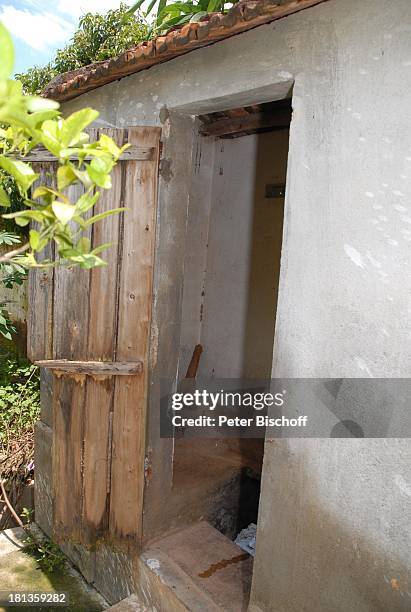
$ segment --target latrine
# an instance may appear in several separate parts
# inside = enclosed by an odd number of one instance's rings
[[[92,214],[124,206],[125,212],[105,219],[88,233],[92,245],[111,243],[104,256],[108,266],[87,271],[62,266],[31,271],[28,356],[42,368],[42,414],[37,429],[36,521],[53,537],[83,573],[112,602],[137,589],[140,572],[139,554],[156,539],[204,519],[230,539],[257,516],[263,447],[262,440],[161,440],[157,431],[152,442],[146,435],[148,417],[155,421],[158,416],[148,413],[148,394],[152,367],[153,335],[151,313],[157,297],[153,291],[153,274],[156,257],[157,187],[161,147],[161,128],[135,128],[90,130],[91,140],[106,132],[120,145],[127,142],[131,145],[113,171],[111,190],[104,191]],[[250,195],[242,205],[226,200],[238,220],[244,214],[244,236],[251,234],[243,251],[249,255],[234,254],[245,276],[254,245],[251,229],[255,218],[253,190],[258,189],[253,183],[259,138],[279,134],[271,149],[268,140],[259,142],[268,152],[266,167],[276,167],[276,155],[282,159],[279,176],[284,184],[291,111],[289,101],[200,117],[194,127],[205,157],[207,149],[220,147],[218,136],[230,138],[225,158],[226,172],[238,153],[246,152],[251,171],[241,188]],[[195,249],[208,251],[207,241],[196,240],[196,231],[192,224],[201,208],[204,228],[210,226],[214,205],[200,201],[194,166],[185,258],[192,259]],[[214,311],[211,305],[193,303],[189,293],[184,298],[181,326],[181,355],[175,357],[180,366],[177,376],[184,379],[182,368],[193,352],[183,313],[191,309],[200,327],[205,313]],[[36,151],[32,160],[44,183],[53,180],[53,160],[46,151]],[[280,210],[268,212],[271,224],[277,218],[280,249],[270,265],[279,267],[284,186],[279,191]],[[204,341],[205,370],[218,334],[218,321],[210,325],[216,337]],[[153,459],[172,444],[173,456],[169,455],[153,475]],[[272,288],[267,321],[273,335],[276,286]],[[264,184],[260,185],[259,207],[273,208]],[[200,276],[200,269],[186,267],[185,284],[190,288],[190,274]],[[269,359],[259,375],[270,376],[272,336]],[[154,495],[150,487],[163,478],[163,490]],[[271,261],[260,244],[260,259],[253,265]],[[76,200],[81,194],[81,186],[74,186],[69,196]],[[199,287],[195,299],[203,299],[207,289]],[[245,306],[248,293],[235,298]],[[222,270],[224,282],[228,282],[229,271]],[[44,258],[54,258],[51,247]],[[260,281],[260,297],[264,297],[264,288]],[[232,335],[243,333],[239,326]],[[254,311],[256,322],[262,313]],[[249,562],[247,580],[251,578]]]

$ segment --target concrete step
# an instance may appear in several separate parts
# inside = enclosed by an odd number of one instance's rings
[[[253,559],[236,545],[206,522],[200,522],[155,542],[140,557],[141,578],[137,598],[145,604],[150,611],[155,610],[159,612],[241,612],[247,610],[251,583]]]

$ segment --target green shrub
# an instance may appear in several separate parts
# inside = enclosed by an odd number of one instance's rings
[[[44,67],[34,67],[21,74],[17,74],[16,78],[21,81],[25,92],[34,95],[40,94],[44,88],[56,75],[79,68],[95,62],[115,57],[140,42],[148,38],[148,26],[139,14],[130,13],[127,5],[121,3],[118,9],[110,10],[106,14],[88,13],[80,17],[78,29],[72,37],[71,42],[62,49],[57,51],[55,58]]]
[[[33,429],[34,424],[39,416],[40,406],[39,369],[32,364],[6,355],[0,355],[0,445],[4,450],[13,446],[13,441],[17,442]]]

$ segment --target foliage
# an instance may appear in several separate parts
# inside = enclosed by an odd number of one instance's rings
[[[36,559],[38,564],[41,569],[49,573],[59,569],[65,566],[66,560],[65,556],[55,543],[46,538],[37,538],[31,528],[33,510],[24,507],[21,516],[25,524],[25,529],[27,537],[24,541],[26,552],[33,555]]]
[[[0,187],[3,188],[6,193],[10,203],[9,212],[16,212],[24,208],[24,203],[22,199],[15,180],[0,167]],[[11,220],[1,219],[1,226],[6,230],[13,232],[17,232],[23,235],[27,233],[25,229],[16,227],[16,224]]]
[[[15,75],[23,84],[24,92],[36,95],[41,93],[47,83],[58,74],[73,70],[97,61],[108,59],[116,56],[135,45],[139,42],[148,38],[148,26],[140,16],[130,12],[128,6],[121,3],[118,9],[110,10],[103,15],[99,14],[87,13],[80,18],[79,27],[72,37],[71,42],[62,49],[57,51],[56,57],[44,67],[33,67],[24,73]]]
[[[10,441],[22,439],[27,432],[31,432],[34,424],[39,415],[40,405],[39,377],[38,368],[30,363],[9,357],[0,359],[0,444],[2,448],[10,446]]]
[[[9,313],[5,307],[5,303],[0,303],[0,334],[5,338],[12,341],[12,334],[16,333],[16,329],[9,317]]]
[[[24,93],[35,95],[40,95],[45,87],[57,74],[52,62],[50,62],[44,66],[35,66],[30,68],[25,72],[16,74],[15,78],[21,81]]]
[[[0,124],[0,168],[14,179],[25,206],[24,210],[8,213],[2,217],[13,220],[19,227],[26,227],[31,223],[36,222],[36,229],[30,229],[28,242],[19,247],[0,256],[0,263],[11,262],[24,267],[47,266],[56,265],[42,254],[48,244],[54,241],[60,265],[77,265],[86,269],[105,264],[98,254],[109,245],[100,245],[91,251],[90,241],[85,234],[90,226],[111,214],[118,213],[122,208],[87,217],[99,198],[101,189],[109,189],[111,185],[110,173],[125,147],[120,149],[109,136],[102,135],[98,141],[91,143],[84,129],[98,117],[98,112],[86,107],[63,119],[55,102],[34,96],[23,95],[21,82],[9,79],[14,61],[14,52],[11,39],[6,29],[0,23]],[[29,163],[22,160],[36,145],[42,145],[58,159],[56,188],[42,183],[32,190],[32,186],[39,178]],[[85,193],[72,202],[69,188],[75,184],[84,186]],[[7,208],[11,203],[6,189],[0,185],[0,205]]]
[[[232,0],[228,3],[223,0],[190,0],[167,3],[167,0],[152,0],[147,9],[146,13],[146,17],[156,9],[156,16],[149,32],[151,36],[155,36],[166,33],[169,29],[183,25],[189,22],[196,22],[200,21],[210,13],[217,12],[224,12],[239,0]],[[128,11],[132,13],[140,8],[145,0],[138,0]]]
[[[12,289],[14,285],[22,285],[27,278],[27,271],[21,266],[15,263],[10,262],[8,263],[0,263],[0,283],[9,289]],[[4,303],[0,303],[0,335],[9,340],[13,339],[11,335],[17,331],[10,319]],[[2,246],[9,247],[17,244],[21,244],[21,238],[16,234],[5,231],[0,231],[0,247]]]
[[[0,273],[4,274],[0,277],[0,281],[7,289],[12,289],[15,284],[19,285],[20,287],[27,278],[27,271],[20,265],[11,262],[9,263],[0,263]],[[21,244],[21,237],[12,232],[4,231],[0,231],[0,246],[11,246]]]

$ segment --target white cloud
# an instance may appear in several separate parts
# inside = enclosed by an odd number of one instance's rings
[[[57,7],[58,11],[72,16],[76,18],[87,12],[92,12],[103,13],[110,9],[114,9],[119,8],[120,0],[59,0]],[[126,4],[130,4],[128,1]]]
[[[39,13],[33,13],[27,9],[21,10],[9,5],[1,6],[0,13],[0,19],[13,35],[37,51],[43,51],[53,47],[58,44],[68,41],[74,30],[73,23],[63,18],[49,12]]]

